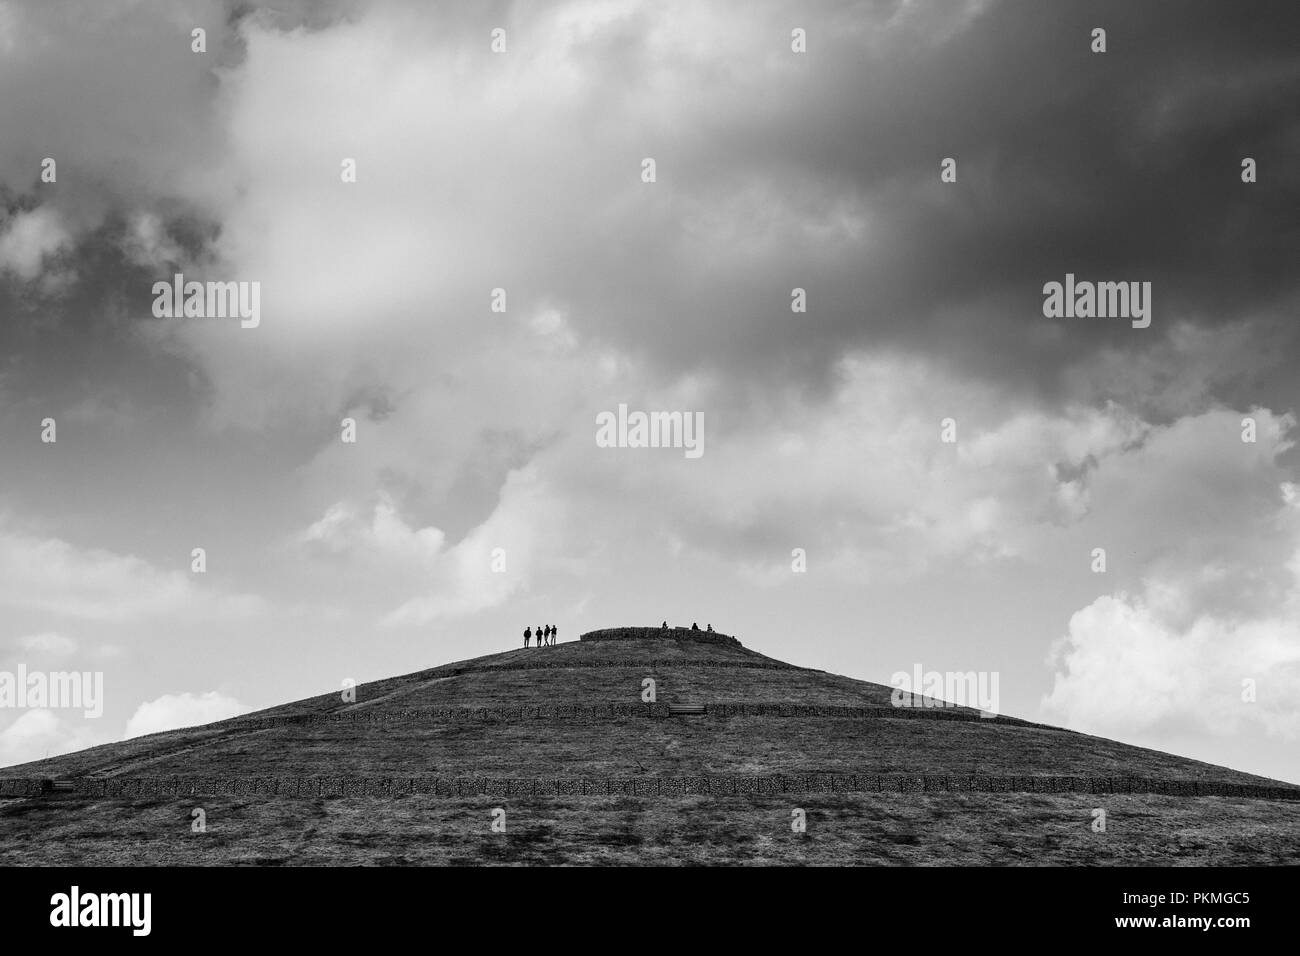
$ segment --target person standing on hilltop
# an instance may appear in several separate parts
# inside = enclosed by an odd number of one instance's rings
[[[537,635],[537,647],[543,646],[543,627],[539,625],[536,631]]]
[[[558,627],[552,624],[551,629],[551,641],[553,647],[556,643],[558,632]]]
[[[532,636],[532,632],[531,627],[526,627],[524,634],[524,645],[527,649],[530,645],[530,641]]]

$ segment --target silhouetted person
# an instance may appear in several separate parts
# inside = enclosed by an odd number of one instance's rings
[[[553,647],[556,643],[558,632],[558,627],[553,625],[551,627],[551,641]]]
[[[665,619],[661,625],[661,629],[666,629],[669,627]]]
[[[698,625],[697,623],[693,622],[691,629],[694,631],[698,631],[699,630]]]
[[[713,634],[714,630],[710,624],[707,625],[707,631]]]
[[[549,646],[551,635],[551,626],[547,625],[544,633],[545,641]]]
[[[532,635],[532,631],[530,627],[526,627],[524,634],[524,645],[526,648],[530,646],[530,642]]]
[[[543,646],[543,627],[539,626],[536,631],[537,635],[537,646],[539,647]]]

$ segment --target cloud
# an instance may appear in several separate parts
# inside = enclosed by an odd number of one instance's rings
[[[581,350],[560,360],[557,384],[522,373],[526,402],[482,412],[431,386],[379,421],[364,424],[358,445],[330,444],[306,469],[314,488],[354,490],[354,497],[331,504],[303,537],[323,555],[347,553],[380,569],[389,582],[420,574],[421,587],[444,593],[413,598],[385,620],[419,622],[451,608],[485,608],[510,595],[506,577],[487,574],[491,548],[511,538],[546,542],[546,553],[584,556],[586,569],[670,548],[715,562],[716,571],[761,584],[787,581],[790,548],[808,548],[822,573],[847,581],[895,579],[994,562],[1037,559],[1058,547],[1064,530],[1085,524],[1120,552],[1131,535],[1145,535],[1132,549],[1154,566],[1172,561],[1171,548],[1189,522],[1175,512],[1215,513],[1189,476],[1219,473],[1225,448],[1241,466],[1215,479],[1215,487],[1236,490],[1259,485],[1256,465],[1280,480],[1275,458],[1286,450],[1288,419],[1259,409],[1260,445],[1239,442],[1240,415],[1219,408],[1161,427],[1115,403],[1041,406],[1013,388],[998,387],[933,361],[902,354],[849,355],[839,365],[831,394],[807,396],[788,390],[753,396],[741,414],[719,378],[700,376],[658,386],[644,365],[625,360],[603,361]],[[521,434],[514,446],[530,464],[502,471],[501,491],[478,520],[451,534],[441,523],[414,527],[397,516],[455,494],[454,468],[474,453],[477,430],[514,414]],[[706,455],[695,461],[656,450],[600,449],[594,445],[594,414],[623,402],[642,408],[704,410]],[[563,434],[547,438],[546,417],[532,418],[541,402],[570,416]],[[1205,531],[1207,551],[1239,532],[1227,521]],[[1255,510],[1250,493],[1226,509],[1241,521]],[[941,422],[954,418],[958,441],[941,442]],[[373,512],[353,504],[382,488]],[[582,514],[583,521],[544,520],[540,515]],[[1136,512],[1160,516],[1155,528]]]
[[[503,284],[539,314],[562,309],[569,336],[665,369],[716,372],[739,390],[762,383],[824,387],[846,351],[886,347],[963,360],[969,372],[1053,392],[1058,374],[1097,349],[1155,349],[1178,320],[1229,324],[1252,312],[1284,315],[1295,245],[1280,210],[1292,207],[1300,178],[1279,161],[1243,229],[1241,184],[1196,174],[1202,201],[1186,204],[1186,171],[1221,162],[1225,140],[1287,155],[1290,118],[1284,106],[1300,86],[1281,13],[1243,21],[1210,2],[1180,20],[1180,42],[1166,43],[1167,16],[1108,4],[1112,30],[1145,59],[1110,58],[1089,84],[1068,81],[1093,66],[1086,18],[1013,3],[824,4],[800,14],[811,41],[807,55],[789,52],[790,11],[783,3],[570,3],[502,8],[510,52],[491,54],[480,16],[450,4],[249,4],[233,10],[212,0],[190,0],[159,14],[149,3],[105,2],[86,20],[47,5],[6,7],[5,36],[19,51],[0,70],[3,186],[29,192],[42,155],[67,157],[54,204],[67,229],[84,238],[104,220],[117,224],[96,238],[132,266],[157,271],[186,251],[178,236],[187,232],[205,271],[263,282],[265,321],[255,341],[187,323],[145,324],[209,378],[214,422],[260,428],[383,385],[396,394],[502,342],[486,309],[487,290]],[[1038,313],[1041,282],[1068,271],[1106,275],[1130,261],[1156,283],[1159,316],[1151,334],[1121,338],[1103,323],[1046,323]],[[811,310],[794,320],[785,305],[791,286],[808,286]],[[959,189],[938,183],[937,160],[958,152]],[[642,156],[656,155],[662,176],[652,189],[636,179]],[[189,28],[207,26],[210,54],[189,51]],[[358,159],[359,182],[339,182],[341,158]],[[1178,171],[1168,167],[1169,143],[1179,143]],[[1143,184],[1133,168],[1160,172]],[[1185,56],[1204,67],[1189,78]]]
[[[1266,734],[1293,741],[1300,735],[1300,591],[1291,595],[1282,608],[1249,620],[1227,619],[1208,614],[1197,615],[1189,624],[1173,624],[1158,606],[1189,601],[1191,594],[1159,580],[1150,586],[1157,594],[1103,596],[1071,617],[1068,635],[1055,656],[1059,669],[1044,707],[1072,727],[1097,734],[1129,736],[1152,731],[1228,736],[1242,733],[1243,724],[1252,724]],[[1246,680],[1254,686],[1250,696],[1245,691]]]
[[[570,496],[570,506],[587,516],[593,539],[615,537],[628,549],[665,535],[687,552],[713,557],[754,580],[788,581],[788,554],[796,546],[815,554],[818,570],[848,580],[916,575],[940,563],[973,564],[1031,554],[1042,531],[1079,521],[1089,510],[1089,475],[1098,463],[1140,441],[1147,425],[1118,406],[1035,408],[1014,390],[996,387],[920,357],[886,353],[848,355],[836,369],[836,388],[827,396],[782,391],[752,396],[746,413],[733,414],[734,404],[719,380],[684,381],[676,388],[650,388],[636,372],[624,372],[599,392],[641,408],[704,410],[706,453],[697,462],[654,451],[594,449],[591,430],[578,428],[535,460],[551,488]],[[942,441],[943,421],[954,419],[957,442]],[[572,542],[576,531],[562,530],[577,553],[593,541]],[[653,502],[652,507],[629,507],[629,502]]]
[[[243,617],[262,608],[261,600],[253,595],[228,594],[195,585],[185,571],[165,571],[135,557],[95,548],[80,548],[60,539],[35,536],[0,524],[0,606],[40,611],[66,618],[120,622],[167,615]]]
[[[250,708],[233,698],[225,696],[215,691],[200,694],[186,693],[163,695],[152,701],[142,703],[128,721],[123,739],[219,721],[248,712]]]
[[[66,657],[75,653],[78,648],[77,642],[63,635],[52,632],[45,632],[25,636],[18,639],[18,645],[27,652],[48,657]]]
[[[337,503],[318,521],[305,530],[302,536],[303,543],[316,544],[335,554],[346,554],[360,561],[388,565],[392,568],[407,568],[413,574],[419,575],[429,569],[442,550],[444,535],[436,528],[411,529],[399,517],[393,502],[382,494],[367,518],[344,502]]]
[[[0,107],[0,126],[15,132],[0,145],[0,185],[17,191],[37,184],[41,160],[48,155],[58,162],[58,184],[36,186],[58,192],[73,204],[103,209],[107,202],[128,201],[153,193],[200,187],[195,173],[202,169],[214,146],[206,134],[213,87],[212,68],[218,65],[228,33],[220,0],[185,0],[164,6],[130,0],[106,0],[85,17],[56,6],[4,3],[3,31],[15,51],[0,61],[0,84],[8,93]],[[195,24],[203,24],[209,33],[209,55],[191,53],[189,32]]]
[[[453,618],[499,605],[530,581],[545,531],[561,525],[562,502],[546,501],[533,468],[509,475],[497,506],[485,520],[453,545],[448,545],[445,533],[434,527],[413,528],[404,521],[391,497],[382,493],[368,511],[340,501],[300,536],[301,543],[318,556],[346,561],[350,582],[394,595],[397,604],[382,614],[380,624],[392,626],[417,626],[448,618]]]
[[[130,262],[143,268],[149,268],[162,275],[174,264],[185,262],[186,254],[176,240],[168,234],[166,224],[161,216],[154,212],[142,210],[133,215],[122,241],[123,252]]]
[[[8,271],[24,281],[36,279],[41,273],[46,260],[71,246],[74,237],[65,227],[58,212],[49,206],[42,206],[28,212],[18,212],[0,226],[0,272]]]
[[[103,734],[93,727],[70,724],[48,709],[33,709],[25,711],[0,733],[0,766],[7,766],[56,756],[107,742]]]
[[[1103,734],[1136,733],[1227,735],[1251,730],[1290,740],[1300,734],[1300,494],[1276,460],[1290,449],[1295,420],[1256,409],[1251,412],[1259,421],[1259,441],[1253,445],[1240,442],[1239,414],[1220,409],[1155,431],[1143,450],[1101,466],[1093,492],[1104,501],[1111,532],[1096,535],[1120,561],[1137,565],[1132,585],[1101,596],[1069,617],[1068,631],[1053,649],[1054,686],[1043,702],[1046,712],[1075,728]],[[1257,701],[1242,700],[1245,680],[1256,683]]]

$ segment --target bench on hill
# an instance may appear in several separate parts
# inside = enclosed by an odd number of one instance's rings
[[[673,716],[682,716],[703,715],[707,713],[706,704],[671,703],[668,706],[668,713]]]

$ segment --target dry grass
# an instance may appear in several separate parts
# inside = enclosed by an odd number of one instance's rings
[[[718,864],[815,865],[1076,865],[1183,864],[1228,865],[1300,863],[1300,804],[1211,797],[1188,800],[1166,797],[1005,794],[854,794],[800,798],[754,795],[725,799],[698,797],[645,801],[629,798],[534,799],[522,802],[413,796],[393,799],[345,798],[301,800],[202,799],[193,802],[143,801],[13,800],[0,805],[3,865],[465,865]],[[192,834],[190,810],[197,805],[206,809],[207,833]],[[506,834],[490,832],[492,807],[506,808]],[[1107,833],[1091,832],[1093,806],[1108,810]],[[807,833],[795,834],[789,826],[796,805],[807,812]]]

